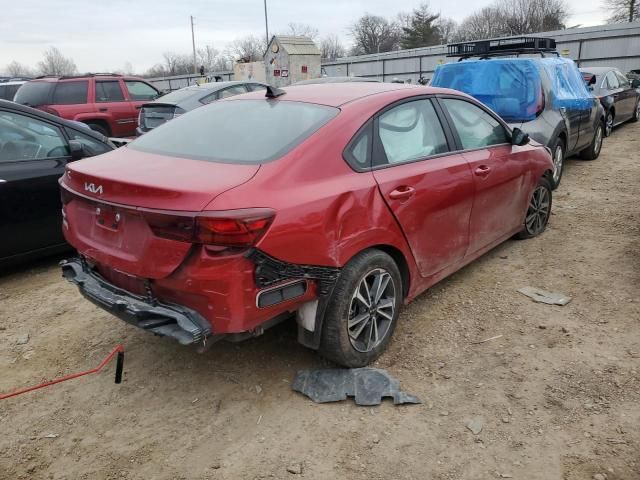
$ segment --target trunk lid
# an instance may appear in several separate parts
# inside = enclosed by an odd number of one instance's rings
[[[259,165],[235,165],[168,157],[136,151],[124,148],[96,157],[69,164],[61,182],[63,189],[63,231],[68,242],[89,259],[123,273],[138,278],[158,279],[168,276],[180,266],[193,246],[191,242],[158,236],[157,230],[165,222],[182,222],[187,226],[191,219],[218,195],[250,180],[259,169]]]
[[[141,107],[139,117],[139,126],[142,131],[148,131],[161,125],[172,119],[177,115],[185,113],[183,109],[172,103],[153,102],[144,104]]]
[[[63,181],[71,190],[97,200],[124,205],[161,210],[200,211],[218,195],[251,179],[261,166],[257,165],[219,163],[171,157],[137,151],[124,147],[108,153],[69,164]]]

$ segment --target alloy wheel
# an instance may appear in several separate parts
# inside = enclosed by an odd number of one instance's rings
[[[611,135],[613,127],[613,115],[610,113],[608,113],[606,119],[605,134],[607,137]]]
[[[636,110],[635,117],[636,119],[640,119],[640,100],[639,100],[636,105]]]
[[[597,128],[594,141],[594,151],[596,158],[599,154],[602,146],[603,136],[603,130],[601,125]]]
[[[547,187],[538,184],[533,194],[528,209],[525,221],[525,225],[528,233],[531,235],[536,235],[542,232],[546,226],[550,213],[550,193]]]
[[[385,269],[377,268],[365,274],[357,286],[351,300],[349,312],[348,325],[349,340],[355,350],[365,353],[371,351],[383,342],[390,330],[394,317],[396,306],[396,288],[392,277]]]
[[[553,161],[554,166],[553,175],[553,180],[555,185],[557,185],[561,176],[563,167],[564,153],[562,147],[559,145],[557,145],[554,152]]]

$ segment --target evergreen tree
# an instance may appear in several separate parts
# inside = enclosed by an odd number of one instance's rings
[[[408,19],[407,25],[402,27],[403,32],[401,41],[401,45],[403,49],[415,48],[442,44],[442,38],[437,24],[440,14],[433,14],[430,10],[427,2],[421,4],[419,8],[414,10]]]

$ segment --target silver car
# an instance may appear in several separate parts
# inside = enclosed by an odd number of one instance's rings
[[[217,100],[244,93],[266,89],[267,85],[259,82],[251,81],[229,81],[225,82],[216,82],[186,87],[167,94],[151,102],[141,105],[138,120],[137,135],[141,135],[184,113]]]

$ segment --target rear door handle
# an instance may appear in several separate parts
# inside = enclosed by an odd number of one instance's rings
[[[0,184],[8,183],[6,182],[8,181],[4,179],[0,179]]]
[[[475,174],[482,177],[486,177],[491,172],[491,168],[485,165],[482,165],[477,167],[474,171]]]
[[[396,200],[407,199],[411,197],[415,194],[415,189],[411,187],[407,186],[401,186],[389,193],[389,198]]]
[[[99,111],[102,112],[107,112],[108,110],[109,109],[102,107],[104,108],[99,108]]]

